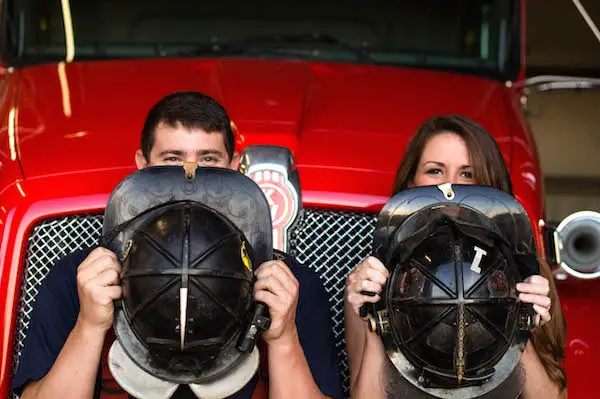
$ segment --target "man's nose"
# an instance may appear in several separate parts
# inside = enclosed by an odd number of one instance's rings
[[[183,160],[184,163],[194,163],[199,164],[199,160],[194,156],[185,156]]]

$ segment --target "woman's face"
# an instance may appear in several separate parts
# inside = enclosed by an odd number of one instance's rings
[[[409,187],[432,185],[437,185],[449,182],[453,184],[475,184],[469,152],[465,142],[461,137],[454,133],[448,132],[440,132],[429,139],[425,146],[413,180],[410,182]]]

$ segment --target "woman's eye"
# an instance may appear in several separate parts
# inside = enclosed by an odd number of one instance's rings
[[[462,177],[466,179],[473,179],[473,175],[472,172],[468,171],[466,171],[462,173]]]
[[[438,175],[443,173],[441,169],[437,168],[434,168],[427,170],[426,173],[432,175]]]

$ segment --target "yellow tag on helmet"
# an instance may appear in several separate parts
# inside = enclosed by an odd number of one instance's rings
[[[246,249],[246,245],[245,241],[243,241],[241,247],[241,257],[244,264],[249,271],[252,271],[252,265]]]

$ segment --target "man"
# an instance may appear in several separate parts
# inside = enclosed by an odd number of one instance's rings
[[[78,251],[62,259],[52,270],[44,281],[39,293],[21,360],[12,387],[23,399],[38,398],[99,398],[98,368],[106,335],[112,326],[115,300],[123,295],[118,279],[121,267],[114,253],[104,248],[99,247],[92,250]],[[269,398],[341,398],[342,394],[333,342],[327,295],[317,275],[285,253],[279,259],[263,263],[257,270],[253,298],[268,305],[272,326],[261,335],[267,346],[269,389]],[[184,162],[196,162],[200,165],[236,169],[240,158],[234,151],[234,138],[229,117],[223,107],[210,97],[197,92],[180,92],[164,97],[149,112],[141,135],[141,148],[134,154],[138,169],[160,165],[178,165]],[[233,397],[238,398],[251,398],[256,378]]]

